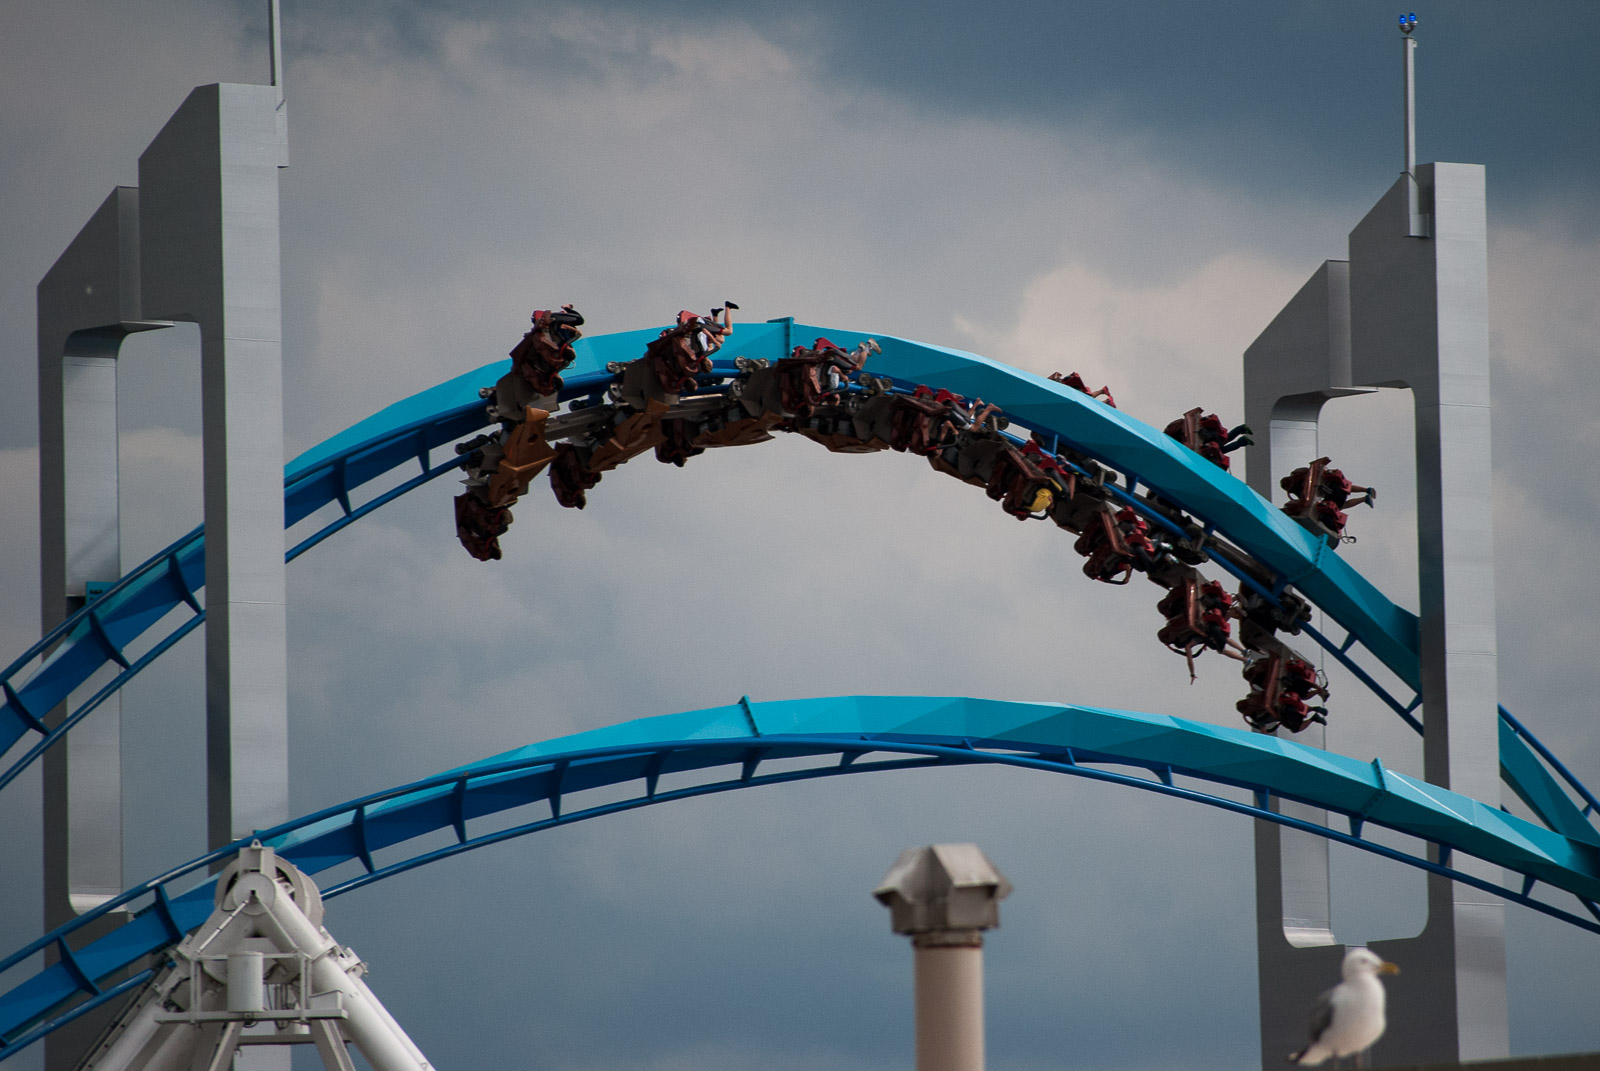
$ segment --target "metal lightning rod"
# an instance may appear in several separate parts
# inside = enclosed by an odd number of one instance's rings
[[[1402,43],[1402,53],[1405,60],[1405,174],[1411,174],[1416,168],[1416,38],[1411,37],[1411,30],[1416,29],[1416,11],[1400,15],[1400,31],[1405,37]]]
[[[283,83],[283,66],[280,0],[268,0],[270,84],[276,89],[275,107],[279,146],[279,167],[285,167],[289,164],[286,104]]]
[[[270,84],[278,89],[277,98],[280,105],[284,99],[282,80],[281,17],[279,0],[269,0],[268,6],[270,53]]]

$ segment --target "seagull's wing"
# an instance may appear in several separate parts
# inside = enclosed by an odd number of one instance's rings
[[[1318,1047],[1334,1020],[1336,987],[1324,992],[1318,997],[1311,1016],[1308,1033],[1309,1037],[1308,1044],[1302,1049],[1288,1056],[1289,1062],[1299,1064]],[[1322,1063],[1331,1053],[1318,1050],[1316,1059],[1310,1061],[1314,1065]]]
[[[1309,1041],[1314,1044],[1325,1034],[1331,1025],[1334,1016],[1333,989],[1329,989],[1320,995],[1313,1010],[1309,1026]]]

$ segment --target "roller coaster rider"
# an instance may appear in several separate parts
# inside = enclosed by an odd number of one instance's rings
[[[987,497],[1000,502],[1006,513],[1020,520],[1046,516],[1059,495],[1072,495],[1076,485],[1075,476],[1044,451],[1036,441],[1030,440],[1019,449],[1007,442],[1001,442],[985,487]]]
[[[918,384],[910,395],[893,395],[890,425],[890,446],[895,450],[929,457],[939,453],[955,442],[957,435],[971,423],[970,414],[959,397],[945,390],[935,391],[928,386]]]
[[[560,374],[574,359],[573,343],[583,335],[578,329],[585,321],[570,303],[557,310],[536,310],[531,317],[532,327],[510,353],[514,368],[537,394],[543,396],[557,393],[563,384]]]
[[[1340,469],[1331,467],[1331,458],[1323,457],[1295,470],[1280,480],[1280,487],[1288,493],[1290,499],[1283,507],[1283,512],[1327,536],[1331,544],[1354,539],[1343,534],[1348,518],[1346,511],[1349,507],[1362,504],[1375,507],[1376,489],[1353,484]]]
[[[471,556],[479,561],[498,560],[503,556],[497,538],[508,530],[512,520],[509,508],[488,506],[476,493],[469,491],[455,498],[455,515],[458,539]]]
[[[818,337],[811,348],[796,346],[788,357],[780,358],[775,369],[780,386],[780,404],[785,411],[797,417],[806,417],[819,404],[836,399],[850,376],[861,370],[869,354],[882,352],[876,341],[869,339],[852,351],[847,351],[825,338]]]
[[[1156,606],[1167,621],[1158,632],[1158,639],[1171,650],[1185,655],[1191,679],[1195,680],[1194,659],[1197,654],[1209,649],[1242,662],[1246,660],[1245,650],[1232,636],[1231,619],[1236,616],[1233,597],[1227,593],[1219,582],[1205,579],[1194,570],[1187,570]]]
[[[1230,469],[1230,461],[1226,455],[1236,450],[1253,444],[1252,429],[1244,424],[1227,428],[1216,414],[1205,414],[1200,406],[1188,411],[1180,418],[1169,423],[1165,429],[1165,434],[1182,442],[1191,449],[1225,470]]]
[[[732,302],[725,302],[723,306],[711,310],[710,316],[701,316],[689,310],[680,311],[674,326],[664,330],[647,346],[645,357],[663,392],[673,396],[691,388],[697,374],[711,371],[711,356],[721,348],[724,339],[731,331],[731,311],[740,307]]]
[[[1107,404],[1113,408],[1117,408],[1114,398],[1109,390],[1108,386],[1103,386],[1097,390],[1091,391],[1078,372],[1072,372],[1064,375],[1058,371],[1048,376],[1050,380],[1064,384],[1092,397],[1103,398]]]
[[[1279,644],[1273,650],[1260,652],[1246,663],[1243,675],[1252,688],[1250,694],[1236,704],[1236,708],[1255,731],[1270,733],[1280,726],[1298,733],[1313,723],[1326,723],[1327,707],[1308,705],[1307,699],[1328,697],[1329,692],[1321,683],[1314,666]]]
[[[1108,507],[1098,511],[1095,519],[1088,524],[1074,544],[1074,549],[1087,558],[1083,566],[1084,574],[1094,580],[1115,585],[1126,585],[1135,569],[1148,573],[1159,568],[1167,549],[1150,538],[1148,522],[1130,507],[1123,507],[1113,513]]]

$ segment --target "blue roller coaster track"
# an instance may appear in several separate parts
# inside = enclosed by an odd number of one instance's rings
[[[1519,721],[1501,708],[1501,776],[1544,826],[1392,771],[1268,736],[1153,715],[984,700],[862,697],[733,706],[632,722],[537,745],[336,807],[255,835],[312,874],[355,862],[363,872],[326,889],[331,896],[471,848],[590,817],[711,792],[873,770],[980,763],[1017,766],[1125,784],[1289,825],[1473,885],[1600,934],[1600,838],[1592,819],[1600,803]],[[1013,426],[1101,463],[1122,478],[1111,494],[1169,532],[1189,538],[1168,503],[1201,529],[1210,560],[1274,602],[1293,588],[1346,633],[1341,640],[1301,627],[1418,732],[1422,731],[1417,619],[1388,600],[1326,545],[1232,477],[1164,434],[1067,386],[961,351],[874,334],[882,349],[869,370],[904,391],[924,383],[997,404]],[[88,603],[0,673],[0,755],[29,744],[0,776],[1,789],[110,695],[203,622],[204,532],[197,528]],[[312,529],[286,553],[291,560],[384,504],[462,466],[458,456],[436,462],[433,455],[488,423],[479,392],[509,368],[501,360],[383,409],[289,463],[285,475],[285,527]],[[209,864],[237,850],[235,843],[144,883],[0,961],[4,975],[49,948],[57,961],[0,994],[0,1060],[145,978],[113,979],[141,958],[169,947],[210,912]],[[657,332],[647,330],[581,339],[560,398],[566,404],[598,403],[614,378],[606,364],[634,360]],[[797,325],[788,319],[736,327],[723,353],[773,361],[820,334],[848,348],[869,338],[865,333]],[[643,791],[631,799],[567,811],[562,801],[586,789],[636,781]],[[1457,851],[1488,861],[1522,877],[1518,888],[1500,887],[1452,867]],[[1299,800],[1345,818],[1348,831],[1282,816],[1269,806],[1274,798]],[[547,817],[471,836],[472,820],[534,803],[548,806]],[[115,664],[115,677],[51,727],[44,719],[102,667]],[[1368,823],[1410,835],[1421,843],[1414,853],[1379,845],[1362,835]],[[724,392],[739,374],[730,356],[700,378],[699,393]],[[1538,884],[1575,896],[1591,918],[1561,910],[1531,895]],[[737,765],[737,776],[670,788],[662,778]],[[454,830],[455,845],[407,855],[404,844],[436,830]],[[1357,655],[1385,667],[1413,694],[1396,697],[1378,683]],[[86,942],[87,924],[113,912],[133,913],[118,929]],[[811,768],[762,774],[763,761],[806,757],[826,760]],[[1250,801],[1178,784],[1178,777],[1233,791]],[[336,503],[339,513],[324,524],[316,515]]]

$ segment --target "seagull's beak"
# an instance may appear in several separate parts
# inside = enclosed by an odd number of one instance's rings
[[[1402,972],[1399,966],[1391,962],[1383,961],[1377,968],[1377,972],[1381,974],[1398,975]]]

